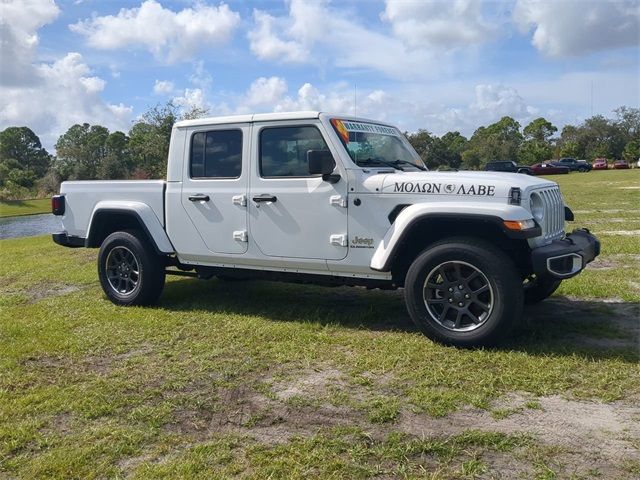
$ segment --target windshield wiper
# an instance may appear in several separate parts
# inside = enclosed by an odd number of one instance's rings
[[[404,169],[394,162],[389,162],[384,160],[369,158],[365,159],[360,159],[356,161],[357,166],[358,165],[362,164],[363,165],[373,165],[378,164],[385,165],[398,170],[404,171]]]
[[[426,167],[419,165],[409,161],[396,159],[394,162],[389,162],[395,165],[402,164],[407,164],[412,166],[420,170],[425,171],[427,170]]]

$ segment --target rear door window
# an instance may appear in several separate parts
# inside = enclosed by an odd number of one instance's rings
[[[198,132],[193,134],[191,143],[190,166],[190,178],[236,178],[240,177],[242,170],[242,132],[238,130],[214,130],[216,131]]]

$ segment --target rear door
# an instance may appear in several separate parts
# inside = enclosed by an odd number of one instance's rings
[[[320,175],[309,175],[307,156],[308,150],[330,150],[328,141],[323,137],[322,126],[318,120],[303,124],[299,122],[277,122],[254,124],[253,131],[254,144],[259,147],[252,154],[252,169],[249,199],[250,233],[262,254],[267,256],[327,260],[339,260],[347,256],[347,183],[345,178],[336,183],[325,182]],[[338,159],[337,152],[332,152],[334,158]]]
[[[249,135],[251,130],[249,124],[227,125],[202,127],[190,131],[188,135],[184,178],[181,199],[182,206],[210,252],[216,254],[244,254],[247,250],[247,213],[248,163],[250,143]],[[205,256],[207,252],[199,252]]]

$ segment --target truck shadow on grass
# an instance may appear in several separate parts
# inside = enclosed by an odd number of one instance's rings
[[[224,281],[215,279],[205,282],[188,279],[167,282],[160,304],[162,308],[179,311],[196,310],[262,317],[272,321],[313,323],[379,332],[393,332],[420,333],[406,311],[402,290],[398,291],[367,290],[359,287],[325,287],[258,281]],[[495,348],[502,350],[515,350],[535,354],[579,355],[592,359],[618,359],[631,362],[640,361],[640,303],[599,300],[583,300],[556,296],[536,305],[525,307],[522,325],[515,329],[511,337]]]

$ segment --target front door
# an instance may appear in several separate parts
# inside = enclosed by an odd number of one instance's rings
[[[234,126],[226,125],[220,127],[212,126],[191,131],[187,140],[187,150],[185,158],[189,160],[184,177],[181,199],[182,206],[210,252],[217,254],[241,254],[247,252],[247,210],[248,164],[250,140],[250,126],[246,124]]]
[[[347,256],[347,193],[346,178],[332,184],[323,180],[321,176],[309,174],[307,155],[308,150],[330,150],[321,132],[322,125],[318,122],[302,126],[280,122],[253,126],[254,145],[258,145],[257,151],[253,152],[249,198],[250,232],[262,254],[274,257],[338,260]]]

